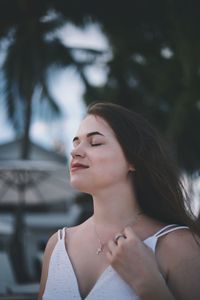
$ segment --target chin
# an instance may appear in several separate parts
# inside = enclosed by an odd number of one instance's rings
[[[86,193],[90,193],[88,192],[89,188],[85,182],[78,180],[72,179],[71,177],[70,181],[70,185],[75,189],[81,192]]]

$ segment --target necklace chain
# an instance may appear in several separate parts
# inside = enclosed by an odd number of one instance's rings
[[[102,242],[97,231],[95,222],[92,220],[94,225],[95,234],[96,234],[98,240],[99,246],[96,251],[97,256],[98,255],[103,252],[105,244],[106,243],[102,243]]]
[[[91,220],[94,226],[94,230],[99,244],[99,246],[96,251],[97,256],[98,255],[101,254],[104,250],[106,243],[107,242],[102,242],[102,241],[97,231],[96,225],[93,219],[93,217]],[[139,216],[143,213],[142,212],[138,212],[134,217],[134,221],[133,222],[129,222],[123,227],[125,228],[127,226],[132,225],[138,222],[138,220]],[[133,219],[132,217],[131,219]]]

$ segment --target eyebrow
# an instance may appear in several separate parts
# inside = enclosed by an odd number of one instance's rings
[[[93,131],[95,132],[89,132],[86,136],[87,138],[95,135],[105,136],[103,134],[97,131]],[[76,136],[73,138],[73,142],[77,140],[79,140],[79,138],[80,137]]]

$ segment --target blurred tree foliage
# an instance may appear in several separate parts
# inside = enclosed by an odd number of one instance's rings
[[[59,12],[66,21],[70,21],[77,25],[82,26],[90,22],[98,22],[108,39],[112,52],[112,57],[108,63],[108,77],[106,85],[99,87],[92,86],[84,75],[84,67],[81,73],[85,81],[87,89],[85,95],[86,104],[95,100],[114,101],[144,114],[165,136],[170,142],[182,168],[190,173],[197,171],[200,166],[200,136],[198,132],[200,125],[200,86],[199,81],[200,71],[200,21],[197,1],[172,0],[160,1],[156,0],[126,1],[103,1],[75,0],[71,1],[57,0],[36,1],[30,0],[0,1],[3,5],[1,11],[0,33],[5,33],[9,22],[15,20],[15,24],[21,23],[22,19],[38,18],[51,8]]]
[[[30,128],[33,116],[33,112],[34,106],[39,104],[40,109],[39,113],[50,120],[55,117],[61,116],[60,108],[51,93],[51,90],[48,83],[49,77],[56,69],[74,66],[85,83],[87,84],[87,79],[84,75],[82,69],[94,62],[97,56],[101,55],[101,52],[91,49],[86,49],[67,47],[59,37],[58,32],[67,22],[59,12],[49,11],[48,7],[44,2],[32,1],[1,1],[1,14],[4,10],[5,15],[1,16],[0,29],[1,35],[8,44],[6,53],[6,57],[2,67],[3,75],[1,91],[7,110],[8,117],[16,132],[18,138],[22,138],[21,158],[28,158],[30,151]]]

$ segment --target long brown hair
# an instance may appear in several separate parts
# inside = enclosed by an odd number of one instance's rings
[[[171,154],[155,129],[151,126],[149,122],[140,115],[121,106],[111,103],[98,102],[90,105],[88,108],[87,114],[93,115],[101,117],[107,122],[114,132],[128,162],[135,166],[136,171],[133,174],[133,184],[136,192],[137,200],[143,213],[163,223],[184,225],[188,226],[199,235],[199,230],[192,214],[187,198],[180,180],[180,175]]]

